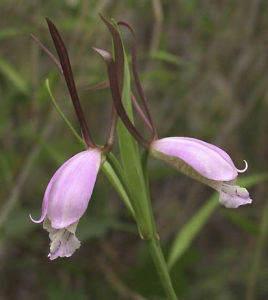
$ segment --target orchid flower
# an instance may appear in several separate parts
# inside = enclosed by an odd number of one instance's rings
[[[44,222],[43,226],[49,233],[50,241],[51,239],[49,258],[52,260],[58,257],[68,257],[72,255],[76,249],[80,248],[80,243],[75,234],[77,223],[86,210],[94,187],[101,162],[101,151],[98,149],[90,149],[79,153],[67,160],[55,173],[51,179],[45,191],[42,207],[42,214],[39,220],[35,220],[31,217],[32,221],[36,223]]]
[[[238,206],[248,204],[252,202],[246,189],[236,185],[236,179],[239,173],[246,171],[247,167],[247,162],[245,161],[246,167],[242,170],[237,169],[229,155],[224,151],[216,146],[197,139],[185,137],[166,137],[168,138],[159,139],[152,142],[150,148],[150,153],[155,157],[163,160],[185,174],[217,190],[220,194],[219,202],[227,208],[237,208]]]

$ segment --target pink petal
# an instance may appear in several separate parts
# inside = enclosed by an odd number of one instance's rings
[[[31,220],[35,223],[39,223],[43,222],[45,218],[47,213],[49,197],[51,188],[52,187],[54,182],[61,170],[65,168],[72,160],[76,158],[76,156],[80,154],[81,153],[79,153],[72,157],[64,163],[60,167],[55,173],[50,180],[45,192],[42,204],[42,212],[41,217],[37,220],[33,219],[31,215],[30,216]]]
[[[203,145],[208,147],[217,152],[229,163],[235,168],[235,167],[231,158],[227,153],[218,147],[210,143],[208,143],[204,141],[198,139],[187,137],[180,137],[180,139],[182,139],[190,141],[197,142]]]
[[[95,183],[101,160],[101,152],[97,149],[92,149],[79,153],[70,159],[56,172],[48,186],[47,199],[48,199],[47,212],[47,216],[50,221],[52,227],[57,229],[66,227],[79,220],[84,213],[88,205]]]
[[[169,137],[154,141],[151,146],[152,152],[157,151],[168,156],[176,157],[184,162],[191,167],[201,175],[206,178],[211,180],[222,181],[229,181],[237,177],[238,173],[231,159],[228,154],[219,148],[211,144],[196,139],[183,137]]]

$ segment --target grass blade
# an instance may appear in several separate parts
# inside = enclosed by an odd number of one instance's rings
[[[183,227],[179,232],[176,237],[171,247],[168,260],[168,265],[170,269],[172,268],[177,261],[182,255],[189,247],[196,236],[201,230],[206,223],[209,218],[213,213],[219,205],[218,198],[218,193],[214,193],[209,199],[199,210]],[[250,176],[240,179],[238,182],[238,184],[245,187],[249,187],[258,183],[265,180],[268,180],[268,174],[259,174],[257,175]]]

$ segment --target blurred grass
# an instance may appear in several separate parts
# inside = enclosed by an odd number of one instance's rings
[[[170,270],[176,262],[189,247],[193,240],[203,227],[219,205],[219,197],[218,193],[214,193],[201,208],[196,212],[194,216],[190,218],[187,222],[180,230],[171,247],[169,256],[168,263]],[[242,216],[235,212],[226,210],[226,215],[230,217],[230,220],[240,228],[248,232],[252,232],[253,229],[258,232],[258,230],[256,230],[256,226]],[[268,181],[268,174],[259,174],[261,175],[249,176],[239,180],[238,184],[246,188],[253,186],[263,181]]]
[[[191,136],[215,143],[229,153],[239,168],[245,158],[249,164],[248,176],[268,171],[268,103],[267,90],[268,82],[267,55],[268,4],[266,0],[210,1],[96,1],[77,0],[45,1],[20,1],[10,0],[0,2],[0,200],[0,299],[143,299],[163,299],[157,276],[147,250],[140,241],[131,217],[104,176],[100,176],[88,210],[78,227],[78,235],[83,241],[82,246],[72,258],[51,262],[47,259],[48,245],[47,233],[29,221],[28,214],[39,215],[43,193],[51,175],[63,161],[81,149],[56,112],[44,87],[45,78],[53,78],[53,92],[58,103],[77,130],[79,130],[65,85],[47,56],[31,40],[29,34],[34,33],[49,49],[54,50],[44,19],[47,15],[60,27],[68,47],[81,100],[96,141],[101,144],[105,137],[111,102],[109,91],[85,92],[84,87],[106,79],[103,63],[88,49],[93,46],[110,49],[110,37],[98,17],[98,13],[129,22],[136,28],[139,45],[139,68],[160,136]],[[254,204],[232,211],[224,209],[216,210],[188,248],[172,268],[172,278],[178,294],[185,299],[246,299],[267,299],[267,226],[265,214],[267,207],[267,182],[261,182],[249,189]],[[150,173],[153,204],[162,243],[167,256],[178,231],[204,204],[211,195],[211,190],[182,176],[164,164],[150,160]],[[130,46],[130,36],[124,33],[126,44]]]

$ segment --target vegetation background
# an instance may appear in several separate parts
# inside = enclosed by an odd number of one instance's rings
[[[254,203],[234,210],[211,206],[213,190],[176,172],[163,163],[150,159],[152,201],[162,244],[167,258],[172,248],[177,255],[170,273],[178,295],[184,299],[268,299],[267,233],[268,229],[267,175],[268,156],[268,1],[264,0],[165,0],[135,0],[123,1],[101,0],[78,0],[39,1],[0,0],[0,299],[164,299],[164,295],[149,254],[123,204],[104,176],[100,173],[88,210],[79,224],[77,233],[82,242],[81,248],[69,259],[60,259],[50,262],[48,258],[48,235],[42,228],[29,220],[29,213],[39,217],[43,194],[49,179],[62,162],[82,149],[57,114],[49,98],[44,82],[48,76],[53,82],[53,90],[58,103],[74,125],[79,128],[65,84],[48,57],[29,37],[32,32],[55,53],[44,17],[49,16],[61,30],[68,47],[83,106],[96,141],[102,145],[106,133],[111,101],[109,90],[94,92],[84,91],[87,86],[103,81],[106,77],[104,64],[90,48],[94,46],[111,50],[111,38],[97,14],[101,12],[106,16],[131,23],[137,31],[139,50],[138,54],[139,68],[145,91],[150,103],[160,136],[190,136],[214,143],[228,151],[238,168],[243,168],[243,158],[249,162],[246,180],[251,181],[250,193]],[[123,32],[128,50],[131,42],[129,34]]]

